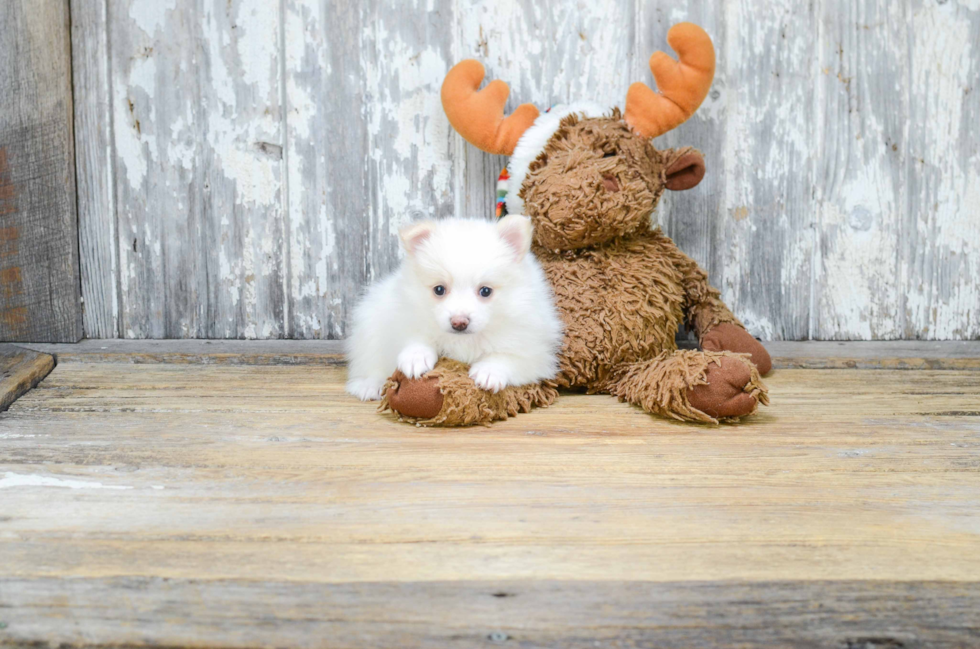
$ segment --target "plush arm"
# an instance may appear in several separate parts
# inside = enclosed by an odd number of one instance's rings
[[[687,325],[696,332],[699,341],[718,324],[731,322],[741,328],[742,325],[720,298],[720,292],[709,284],[706,272],[692,259],[679,250],[670,238],[658,230],[652,233],[659,254],[666,258],[679,274],[685,299],[684,312]]]
[[[696,334],[702,349],[712,351],[726,351],[751,354],[751,359],[762,375],[767,374],[771,368],[771,358],[762,345],[746,331],[742,324],[720,298],[720,292],[708,283],[707,274],[696,262],[679,250],[671,240],[661,233],[657,232],[662,253],[669,258],[680,275],[685,298],[684,312],[687,324]]]

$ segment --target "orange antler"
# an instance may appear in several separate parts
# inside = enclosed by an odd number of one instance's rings
[[[491,81],[482,91],[477,91],[485,75],[484,67],[477,61],[470,59],[459,63],[450,70],[443,83],[441,93],[443,107],[451,124],[462,137],[475,146],[489,153],[511,155],[520,137],[533,123],[540,113],[533,104],[522,104],[508,117],[504,117],[503,109],[510,91],[507,84],[499,80]]]
[[[673,129],[688,119],[700,105],[709,91],[715,68],[715,53],[710,37],[702,28],[691,23],[680,23],[668,30],[667,43],[678,53],[680,61],[676,61],[662,51],[655,52],[650,58],[649,65],[657,83],[659,94],[640,82],[632,83],[627,94],[625,119],[632,129],[647,138],[657,137]]]

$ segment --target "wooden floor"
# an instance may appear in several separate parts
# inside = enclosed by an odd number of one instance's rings
[[[564,395],[555,406],[485,428],[443,430],[412,427],[343,395],[344,368],[336,363],[268,365],[132,362],[130,357],[68,358],[0,418],[0,645],[288,647],[543,646],[752,646],[765,643],[827,647],[980,646],[980,372],[968,370],[777,370],[768,380],[773,405],[742,424],[716,427],[666,422],[604,396]]]

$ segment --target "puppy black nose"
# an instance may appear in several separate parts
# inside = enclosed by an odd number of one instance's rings
[[[468,326],[469,322],[468,318],[464,316],[453,316],[451,319],[451,325],[454,330],[460,332],[465,331]]]

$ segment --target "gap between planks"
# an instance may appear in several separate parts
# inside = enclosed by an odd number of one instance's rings
[[[102,340],[90,339],[77,344],[28,344],[24,347],[56,356],[62,362],[112,362],[245,365],[344,365],[343,342],[331,340],[275,340],[253,341],[229,340]],[[772,355],[774,369],[887,369],[980,370],[980,341],[865,341],[861,342],[823,341],[770,341],[764,343]]]

